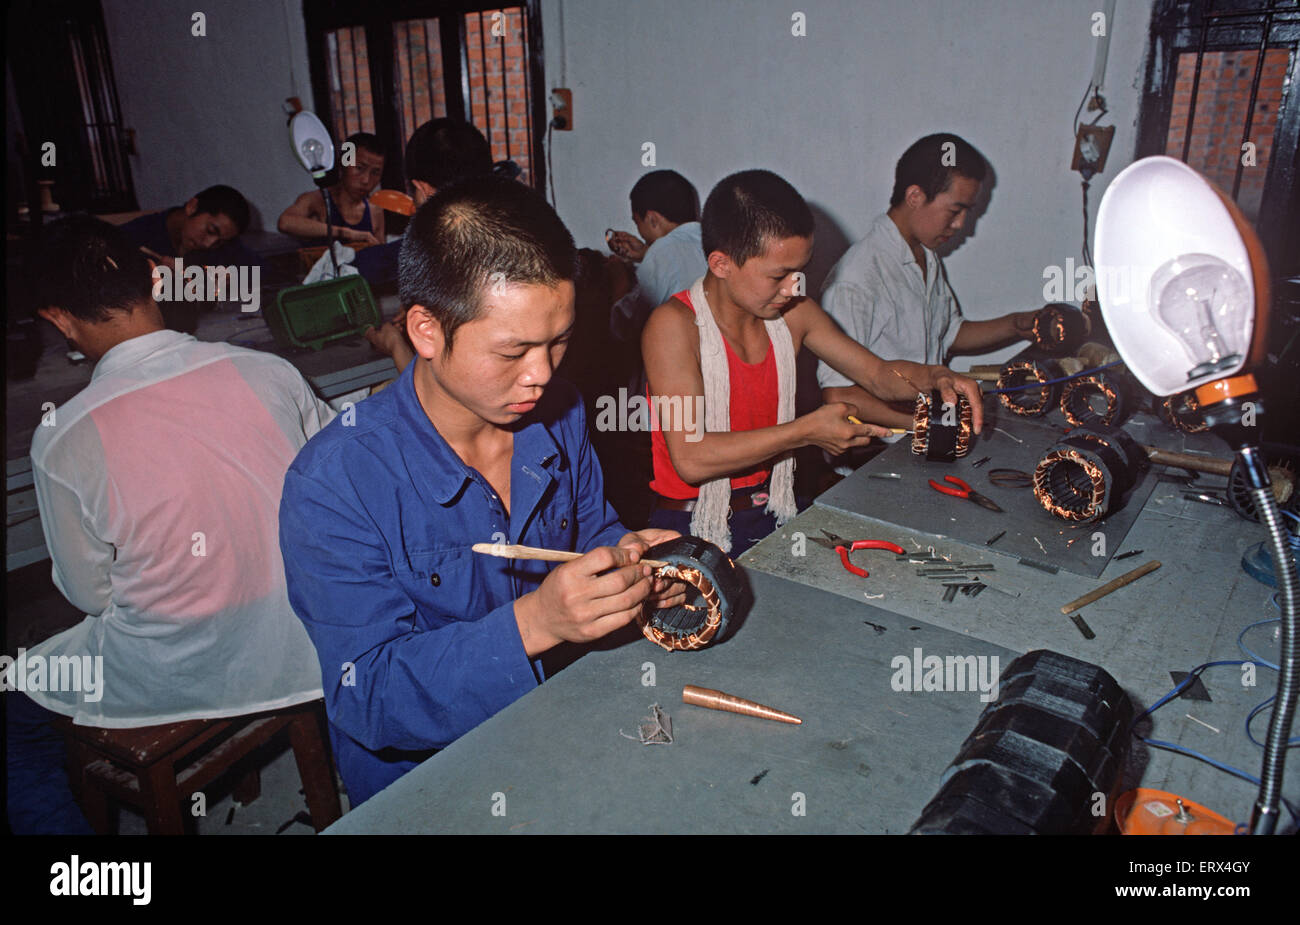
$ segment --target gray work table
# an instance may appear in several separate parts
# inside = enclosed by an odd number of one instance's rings
[[[1142,555],[1106,564],[1099,578],[1063,571],[1048,575],[992,548],[905,526],[916,505],[846,511],[831,492],[740,558],[755,590],[755,608],[730,641],[701,652],[668,654],[640,639],[609,650],[592,652],[335,823],[330,833],[428,832],[905,832],[938,789],[941,775],[984,707],[976,693],[904,693],[891,689],[892,659],[913,654],[999,656],[1001,668],[1022,652],[1045,647],[1097,664],[1115,676],[1141,711],[1174,686],[1169,675],[1215,659],[1238,659],[1236,636],[1248,623],[1276,616],[1267,590],[1240,570],[1241,553],[1264,533],[1231,511],[1181,499],[1182,486],[1157,480],[1123,532],[1109,538],[1108,554],[1143,548]],[[1242,725],[1249,709],[1273,693],[1277,675],[1259,668],[1255,687],[1243,687],[1240,669],[1227,666],[1202,675],[1213,701],[1175,700],[1148,721],[1149,733],[1257,774],[1262,752],[1245,738]],[[1135,743],[1125,784],[1175,791],[1237,820],[1246,819],[1257,788],[1200,762]],[[942,583],[916,577],[917,565],[878,550],[855,552],[853,560],[871,573],[865,581],[842,570],[836,553],[808,541],[824,528],[849,539],[888,539],[910,550],[932,546],[959,561],[995,564],[986,580],[1018,597],[991,591],[941,604]],[[803,716],[805,725],[794,727],[683,705],[679,694],[687,682],[728,691]],[[1080,611],[1097,636],[1088,641],[1059,609],[1062,604],[1155,557],[1164,567]],[[910,457],[904,444],[884,453],[838,487],[871,498],[869,473],[894,470],[923,486],[936,469]],[[1205,435],[1183,438],[1145,418],[1130,427],[1140,442],[1228,456]],[[672,716],[675,744],[643,746],[617,734],[633,734],[654,701]],[[1041,424],[1001,416],[996,425],[1025,440],[1051,438]],[[1246,639],[1258,654],[1276,662],[1278,645],[1268,629],[1256,628]],[[1300,800],[1300,760],[1290,756],[1283,793]],[[1016,443],[990,434],[964,463],[988,454],[1000,466],[995,440]],[[987,514],[968,502],[951,500],[952,518]],[[807,816],[791,814],[796,792],[805,796]],[[654,665],[656,686],[642,686],[646,662]],[[505,816],[492,815],[494,794],[504,795]],[[1251,728],[1262,739],[1268,719],[1261,715]],[[1202,475],[1207,486],[1225,481]]]
[[[668,653],[640,637],[611,650],[591,652],[415,769],[328,828],[326,833],[820,833],[905,832],[938,788],[939,777],[984,708],[978,692],[918,693],[893,691],[891,659],[922,649],[924,654],[996,656],[1004,668],[1012,655],[1001,648],[754,571],[755,607],[731,640],[698,652]],[[805,721],[795,726],[688,706],[679,700],[684,683],[724,690],[796,714]],[[655,702],[672,718],[673,745],[643,745],[619,734],[633,735]],[[866,627],[863,620],[890,627],[884,634]],[[644,686],[651,665],[656,685]],[[504,797],[504,816],[492,813]]]

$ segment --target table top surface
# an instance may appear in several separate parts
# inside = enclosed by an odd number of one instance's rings
[[[335,823],[328,832],[905,832],[916,819],[984,707],[978,692],[897,692],[891,684],[896,658],[927,654],[998,658],[1002,667],[1022,652],[1048,648],[1099,665],[1116,677],[1141,711],[1174,686],[1169,675],[1215,659],[1242,659],[1236,637],[1249,624],[1276,616],[1270,590],[1241,571],[1241,556],[1264,532],[1230,510],[1183,500],[1183,486],[1153,479],[1150,497],[1121,538],[1122,547],[1142,554],[1105,564],[1098,579],[1064,570],[1052,575],[1019,563],[1019,557],[910,527],[908,506],[851,511],[819,501],[740,558],[756,595],[752,611],[727,642],[699,652],[667,654],[638,636],[588,654]],[[1211,701],[1176,700],[1154,715],[1149,733],[1258,775],[1261,752],[1244,734],[1245,714],[1274,691],[1276,674],[1261,668],[1250,687],[1237,666],[1203,674]],[[1257,788],[1193,759],[1135,744],[1124,784],[1176,791],[1240,821],[1246,819]],[[824,528],[847,538],[889,539],[909,550],[934,548],[962,562],[994,564],[983,576],[991,589],[943,604],[941,583],[916,576],[917,565],[882,551],[859,551],[854,559],[871,573],[865,581],[843,570],[835,553],[806,541]],[[715,688],[800,715],[806,722],[797,727],[683,705],[683,684]],[[1060,610],[1061,605],[1154,558],[1161,569],[1079,611],[1096,636],[1089,641]],[[641,745],[618,734],[634,734],[655,702],[673,719],[672,745]],[[1261,656],[1276,662],[1278,646],[1271,626],[1248,629],[1245,642]],[[849,478],[867,486],[870,473],[892,470],[887,452]],[[1284,793],[1300,798],[1300,766],[1288,763]],[[1029,422],[1001,420],[998,425],[1025,440],[1036,427]],[[1268,720],[1261,715],[1251,727],[1261,740]],[[1207,487],[1225,479],[1201,475]]]

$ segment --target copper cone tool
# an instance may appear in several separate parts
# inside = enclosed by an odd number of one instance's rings
[[[684,685],[682,696],[683,702],[688,704],[791,724],[801,724],[802,720],[796,716],[756,702],[727,694],[717,690],[699,687],[694,685]]]

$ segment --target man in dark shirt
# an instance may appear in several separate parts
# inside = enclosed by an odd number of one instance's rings
[[[121,231],[157,263],[176,265],[177,258],[184,258],[186,263],[213,266],[251,266],[260,264],[259,259],[236,239],[247,230],[250,219],[250,207],[243,195],[229,185],[215,185],[203,190],[181,206],[143,215],[121,226]],[[159,302],[168,328],[190,334],[195,333],[202,303],[164,300]]]

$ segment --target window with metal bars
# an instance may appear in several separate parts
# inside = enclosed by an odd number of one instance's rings
[[[1197,169],[1230,195],[1258,230],[1275,276],[1300,274],[1300,183],[1297,176],[1297,143],[1300,138],[1300,0],[1157,0],[1153,12],[1145,89],[1139,129],[1138,156],[1169,154]]]
[[[52,0],[42,3],[17,3],[9,9],[9,62],[22,123],[20,145],[28,149],[20,164],[10,164],[11,182],[30,187],[35,180],[53,180],[53,196],[64,210],[85,210],[102,213],[136,210],[137,205],[128,158],[129,139],[123,128],[100,4],[94,0]],[[52,144],[53,165],[43,162],[46,143]],[[15,170],[24,174],[20,181],[14,179]]]
[[[383,185],[400,189],[404,172],[401,158],[406,141],[421,123],[447,115],[474,123],[488,139],[495,161],[512,161],[519,169],[520,179],[538,187],[544,180],[544,163],[534,126],[545,124],[539,12],[535,1],[515,6],[466,2],[398,2],[379,10],[352,10],[336,0],[306,0],[304,6],[315,95],[319,114],[340,141],[356,130],[375,132],[389,148]]]

